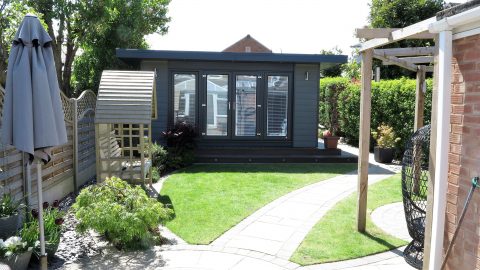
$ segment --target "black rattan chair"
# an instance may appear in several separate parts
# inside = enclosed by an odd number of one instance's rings
[[[407,143],[402,162],[402,191],[405,214],[409,234],[413,239],[407,246],[404,251],[404,257],[406,262],[417,269],[422,269],[423,259],[425,225],[425,221],[427,201],[427,192],[429,173],[429,157],[430,135],[430,125],[421,128],[415,132]]]

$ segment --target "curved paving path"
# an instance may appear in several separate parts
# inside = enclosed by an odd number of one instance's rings
[[[268,204],[248,217],[214,241],[211,245],[226,248],[236,248],[256,251],[271,255],[288,260],[314,225],[322,218],[324,214],[338,202],[356,190],[357,182],[357,173],[355,171],[350,173],[319,182],[291,192]],[[369,184],[374,183],[391,176],[392,172],[376,166],[372,166],[369,171]]]
[[[405,217],[404,207],[402,202],[398,202],[379,207],[372,212],[371,217],[376,226],[389,234],[406,241],[411,241],[412,239],[409,234]]]

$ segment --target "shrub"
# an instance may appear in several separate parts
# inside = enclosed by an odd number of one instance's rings
[[[162,136],[165,138],[170,151],[177,153],[184,152],[182,151],[190,150],[194,148],[194,139],[196,136],[195,128],[191,125],[184,122],[177,122],[172,129],[162,132]]]
[[[372,135],[377,142],[377,146],[381,148],[394,148],[396,143],[401,139],[397,137],[396,137],[392,127],[391,127],[387,125],[383,124],[378,127],[376,132],[372,132]]]
[[[162,136],[166,139],[168,150],[168,157],[166,161],[166,170],[175,170],[186,166],[191,164],[194,160],[194,156],[195,140],[196,134],[194,126],[183,122],[178,122],[172,129],[162,132]]]
[[[338,109],[339,97],[340,93],[344,91],[348,87],[349,81],[345,78],[325,78],[320,81],[319,108],[319,116],[320,124],[324,125],[334,136],[338,135],[339,131],[339,113]]]
[[[8,193],[4,193],[0,199],[0,218],[3,217],[7,217],[18,214],[18,212],[19,214],[21,209],[25,208],[25,206],[22,202],[21,200],[17,201],[15,201],[13,197]]]
[[[171,217],[172,211],[164,206],[153,198],[148,197],[144,190],[139,186],[130,186],[127,182],[115,177],[107,178],[104,182],[84,188],[77,198],[75,203],[72,207],[79,222],[77,226],[78,231],[83,232],[92,229],[103,235],[115,246],[119,249],[131,249],[146,248],[154,243],[158,243],[160,239],[160,235],[158,226],[166,221]]]
[[[372,82],[371,126],[376,127],[384,123],[394,129],[400,140],[397,144],[397,156],[404,152],[404,145],[413,132],[416,80],[403,78],[395,80],[385,80],[378,82]],[[350,83],[346,80],[342,78],[327,78],[322,80],[320,90],[320,97],[324,87],[333,81],[337,84],[347,83],[347,87],[340,92],[338,96],[338,114],[339,134],[344,137],[348,143],[357,146],[358,142],[360,117],[360,84]],[[427,91],[425,95],[425,125],[430,122],[432,83],[432,79],[427,79]],[[320,115],[319,119],[325,119],[325,116]],[[322,109],[319,113],[322,114]]]
[[[162,173],[167,170],[168,152],[163,146],[154,143],[150,145],[150,147],[152,158],[152,164],[153,168],[152,173],[152,179],[155,183],[160,177],[161,173]]]
[[[151,178],[153,183],[157,183],[160,180],[161,176],[160,170],[156,167],[152,167],[152,173]]]

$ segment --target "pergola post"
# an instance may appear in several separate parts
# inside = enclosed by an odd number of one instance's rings
[[[430,262],[431,240],[432,229],[433,213],[434,192],[435,178],[435,165],[436,149],[437,129],[438,93],[439,77],[438,54],[439,50],[438,43],[438,37],[435,41],[434,68],[433,79],[432,103],[431,116],[431,124],[429,163],[429,174],[427,192],[427,204],[425,224],[424,246],[423,269],[429,269]]]
[[[415,109],[414,126],[414,131],[416,131],[424,125],[424,94],[426,90],[425,80],[426,68],[424,65],[420,65],[417,70],[416,85]],[[420,145],[415,144],[414,149],[414,161],[412,170],[413,172],[413,180],[414,182],[413,191],[418,194],[420,188],[421,168],[421,157],[420,153],[423,151]]]
[[[358,176],[357,193],[358,198],[357,203],[357,230],[360,232],[365,232],[368,183],[369,154],[370,138],[371,101],[371,85],[372,71],[373,49],[368,49],[361,53],[362,58],[361,61],[361,75],[362,85],[361,92],[359,142]]]
[[[416,131],[420,128],[424,126],[424,94],[426,91],[425,77],[426,73],[426,68],[423,64],[418,67],[416,78],[416,89],[415,108],[414,131]]]

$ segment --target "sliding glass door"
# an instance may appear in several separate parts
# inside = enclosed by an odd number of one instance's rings
[[[202,74],[199,89],[199,109],[198,128],[203,138],[214,139],[255,140],[283,140],[288,139],[289,133],[291,106],[290,76],[286,74],[268,74],[264,76],[254,73],[213,72]],[[189,120],[193,123],[194,105],[189,107],[183,104],[190,104],[194,97],[195,76],[188,74],[182,74],[180,78],[175,77],[174,106],[174,116],[178,119]],[[177,92],[182,93],[177,98]]]

